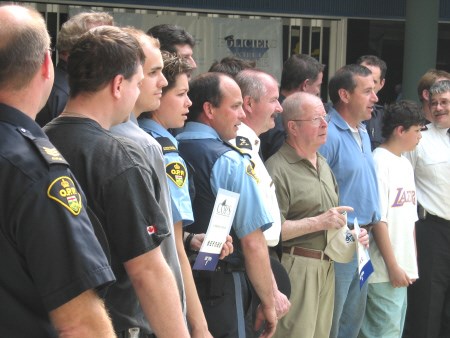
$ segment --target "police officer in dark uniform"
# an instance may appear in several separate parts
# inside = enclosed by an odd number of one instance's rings
[[[112,326],[102,302],[94,290],[113,282],[114,276],[86,212],[84,196],[70,171],[67,163],[33,120],[47,98],[53,82],[53,67],[49,50],[50,41],[43,18],[38,12],[19,6],[0,6],[0,42],[0,58],[2,65],[0,72],[0,184],[2,188],[0,195],[0,297],[2,304],[0,308],[0,329],[2,337],[57,337],[62,332],[75,336],[115,337]]]

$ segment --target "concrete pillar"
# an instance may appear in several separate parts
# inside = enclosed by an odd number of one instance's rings
[[[437,46],[438,34],[439,0],[406,0],[405,33],[405,40],[402,87],[403,93],[403,98],[418,101],[417,89],[417,85],[420,78],[428,69],[436,67]]]

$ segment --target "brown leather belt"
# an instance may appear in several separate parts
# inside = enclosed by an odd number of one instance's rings
[[[283,252],[286,253],[304,257],[317,259],[330,261],[331,259],[322,251],[310,249],[299,247],[283,247]]]

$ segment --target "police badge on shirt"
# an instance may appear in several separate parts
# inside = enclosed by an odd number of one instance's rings
[[[74,215],[77,216],[80,214],[82,207],[81,195],[79,193],[73,181],[70,177],[66,176],[60,176],[53,181],[49,186],[47,190],[47,196],[51,199],[62,205]]]
[[[178,162],[172,162],[166,165],[166,174],[177,186],[181,188],[185,184],[186,178],[186,169],[182,163]]]

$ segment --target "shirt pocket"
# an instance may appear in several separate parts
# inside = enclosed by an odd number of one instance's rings
[[[431,177],[434,184],[444,185],[448,185],[448,178],[450,175],[450,155],[447,154],[447,152],[435,151],[427,154],[423,158],[424,168],[428,173],[433,174],[429,176]]]

